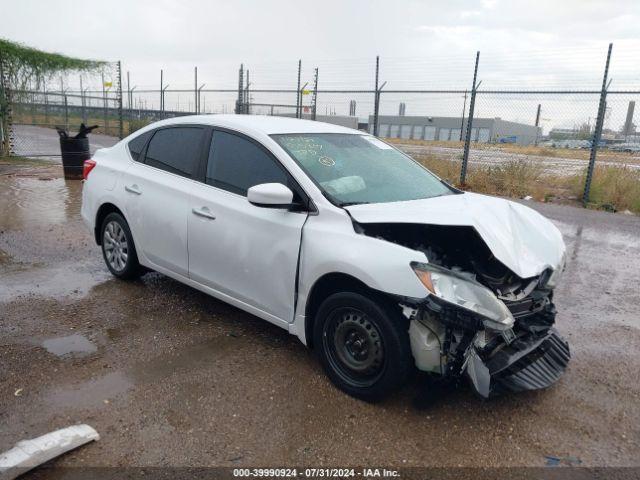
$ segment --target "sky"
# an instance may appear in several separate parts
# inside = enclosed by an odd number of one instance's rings
[[[296,88],[298,58],[303,62],[302,82],[313,82],[313,67],[319,67],[319,89],[369,89],[373,88],[375,57],[380,55],[380,81],[387,81],[386,89],[468,89],[471,85],[476,50],[481,52],[478,77],[484,89],[600,89],[608,44],[614,42],[611,72],[613,90],[640,87],[640,1],[545,0],[527,1],[487,0],[469,1],[391,0],[326,0],[319,2],[286,0],[184,1],[154,0],[101,2],[13,0],[0,0],[0,36],[45,50],[76,56],[122,62],[124,72],[130,72],[131,85],[139,90],[159,88],[159,70],[164,69],[164,81],[173,89],[188,89],[194,86],[194,65],[199,67],[199,83],[206,83],[205,88],[236,88],[238,67],[241,62],[250,70],[252,88]],[[462,108],[462,97],[456,96],[455,107],[447,96],[433,98],[388,94],[383,101],[386,109],[397,109],[398,101],[407,101],[407,114],[433,106],[439,112],[449,104],[452,111]],[[324,95],[325,110],[340,105],[339,114],[349,107],[343,96]],[[365,114],[372,102],[368,95],[354,95]],[[193,95],[178,94],[178,99],[186,109]],[[69,79],[67,88],[75,88],[76,79]],[[232,97],[219,99],[219,104],[233,101]],[[176,95],[171,96],[168,103],[175,105]],[[257,102],[276,100],[258,97]],[[153,97],[145,101],[159,103]]]

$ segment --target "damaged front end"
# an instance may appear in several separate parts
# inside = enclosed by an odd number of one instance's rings
[[[410,323],[409,335],[416,364],[419,369],[455,379],[466,376],[479,394],[486,397],[509,391],[513,392],[545,388],[556,382],[566,369],[570,358],[569,345],[554,328],[556,312],[553,302],[553,290],[564,267],[564,258],[553,268],[545,269],[539,276],[522,279],[499,261],[495,257],[473,228],[429,225],[369,224],[361,227],[361,233],[402,244],[425,253],[429,263],[413,262],[411,266],[429,294],[423,299],[403,299],[401,305]]]
[[[569,345],[553,327],[556,312],[550,297],[539,290],[539,302],[525,313],[521,311],[514,319],[512,326],[504,329],[494,329],[481,316],[438,300],[431,295],[421,302],[404,310],[411,320],[409,333],[416,364],[422,370],[438,373],[447,378],[466,376],[480,396],[487,397],[510,391],[514,392],[546,388],[556,382],[567,367],[570,358]]]

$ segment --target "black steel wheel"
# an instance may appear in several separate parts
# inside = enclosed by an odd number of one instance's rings
[[[319,306],[314,325],[314,344],[326,372],[335,385],[351,395],[368,400],[376,400],[399,388],[407,379],[413,364],[410,348],[406,320],[400,314],[362,294],[350,292],[342,292],[331,295]]]
[[[324,323],[323,340],[323,349],[327,352],[328,360],[335,371],[346,381],[359,386],[369,386],[374,384],[382,374],[385,366],[384,347],[382,337],[377,327],[364,312],[358,309],[347,307],[341,307],[334,310]]]

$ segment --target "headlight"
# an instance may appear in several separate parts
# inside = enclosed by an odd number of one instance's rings
[[[566,251],[562,256],[560,263],[556,267],[551,274],[548,279],[545,286],[551,289],[555,288],[558,284],[561,278],[565,268],[566,264]]]
[[[455,272],[434,265],[412,262],[411,266],[418,277],[425,287],[430,293],[447,302],[471,311],[483,317],[484,322],[487,327],[499,330],[505,330],[511,328],[514,322],[513,316],[505,304],[501,301],[487,288],[475,281]]]

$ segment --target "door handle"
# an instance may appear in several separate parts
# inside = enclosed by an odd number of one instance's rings
[[[207,207],[204,207],[200,208],[194,208],[192,209],[192,213],[199,216],[212,220],[216,220],[214,219],[216,218]]]
[[[132,184],[134,185],[124,187],[126,191],[137,195],[141,195],[142,192],[136,184]]]

